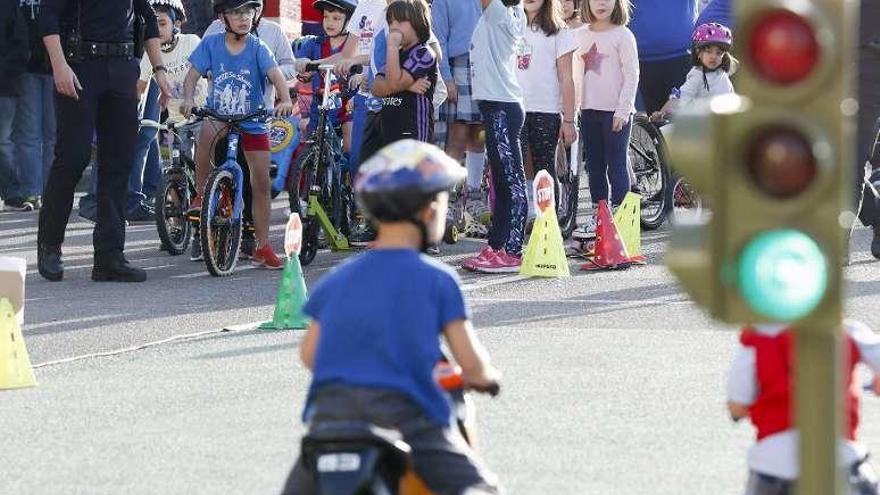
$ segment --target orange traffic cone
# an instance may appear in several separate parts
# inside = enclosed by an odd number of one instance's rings
[[[601,200],[598,205],[597,218],[596,239],[593,258],[579,268],[582,270],[612,270],[628,268],[633,263],[622,240],[607,203],[605,200]]]

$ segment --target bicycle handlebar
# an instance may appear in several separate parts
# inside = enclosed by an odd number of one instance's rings
[[[192,110],[192,114],[201,119],[209,117],[231,125],[254,119],[265,119],[271,116],[271,113],[267,110],[262,108],[250,113],[242,115],[223,115],[218,113],[211,109],[201,107],[203,108],[195,108]]]
[[[305,67],[305,72],[316,72],[335,69],[336,66],[333,64],[328,64],[308,63]],[[350,75],[361,74],[363,71],[363,65],[354,65],[350,68],[349,73]]]

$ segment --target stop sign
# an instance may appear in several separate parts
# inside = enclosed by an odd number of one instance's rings
[[[299,255],[301,249],[302,237],[302,223],[298,213],[291,213],[287,225],[285,235],[285,251],[288,258],[291,258]]]
[[[534,195],[536,207],[536,211],[541,215],[545,214],[552,209],[555,209],[555,200],[554,181],[551,175],[545,170],[541,170],[536,175],[534,181]]]

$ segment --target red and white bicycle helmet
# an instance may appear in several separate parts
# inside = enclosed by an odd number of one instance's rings
[[[695,48],[712,45],[718,46],[727,51],[731,49],[733,42],[733,38],[731,30],[725,26],[719,23],[712,22],[703,24],[697,27],[693,33],[692,37],[692,41]]]

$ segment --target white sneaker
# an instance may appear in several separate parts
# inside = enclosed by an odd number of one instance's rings
[[[579,227],[575,229],[572,233],[572,238],[578,240],[587,240],[595,238],[596,234],[596,230],[597,224],[595,215],[590,215],[587,219],[586,223],[583,227]]]

